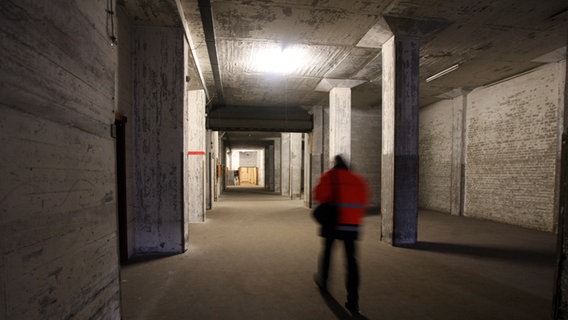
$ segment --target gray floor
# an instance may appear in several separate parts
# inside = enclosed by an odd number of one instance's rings
[[[206,223],[190,225],[190,250],[183,254],[135,263],[121,269],[122,319],[349,319],[349,315],[342,307],[345,300],[343,249],[338,242],[335,249],[329,296],[321,295],[312,281],[322,240],[316,236],[316,227],[303,203],[253,189],[237,188],[224,193],[214,209],[208,212]],[[553,234],[485,221],[456,217],[421,210],[419,217],[419,244],[414,248],[396,248],[378,241],[380,216],[367,216],[358,254],[361,272],[360,306],[365,319],[550,319],[553,291],[555,239]]]

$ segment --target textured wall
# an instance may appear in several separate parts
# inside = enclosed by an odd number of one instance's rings
[[[184,76],[184,38],[182,29],[149,27],[137,27],[133,29],[134,72],[134,123],[135,137],[134,141],[135,169],[135,209],[136,223],[135,246],[137,254],[149,254],[182,252],[182,166],[183,138]]]
[[[465,102],[465,164],[463,194],[464,215],[492,220],[541,230],[552,231],[554,227],[556,204],[555,193],[559,138],[558,134],[560,105],[564,102],[562,98],[565,74],[564,63],[553,63],[508,81],[485,88],[479,88],[461,97],[436,103],[421,109],[420,118],[420,207],[450,213],[452,209],[452,192],[459,194],[459,186],[452,186],[452,173],[452,153],[455,159],[460,158],[458,127],[455,122],[462,122],[456,115],[459,105]],[[460,167],[454,164],[456,171]]]
[[[57,8],[45,1],[3,1],[0,13],[0,36],[2,43],[0,54],[0,151],[0,319],[119,319],[119,275],[116,232],[116,183],[114,141],[110,134],[110,127],[114,120],[114,77],[116,66],[116,52],[106,37],[106,1],[74,1],[58,2]]]
[[[452,125],[453,105],[452,100],[444,100],[421,109],[419,118],[420,124],[419,157],[420,161],[419,172],[419,207],[444,212],[450,212],[451,204],[452,143]]]
[[[558,114],[564,82],[564,64],[550,64],[533,72],[491,87],[474,90],[468,97],[466,153],[465,215],[489,219],[542,230],[552,230],[554,221],[556,164],[558,153]]]
[[[282,139],[278,138],[274,140],[274,192],[279,193],[281,193],[281,189],[282,179],[281,177],[282,173],[281,165],[282,167],[282,154],[281,145]]]
[[[280,162],[281,168],[280,166],[281,172],[281,194],[285,196],[290,196],[291,189],[290,188],[290,133],[281,133],[281,151]]]
[[[205,176],[206,164],[206,149],[205,108],[206,98],[204,90],[192,90],[188,92],[188,105],[186,113],[187,117],[185,137],[187,138],[186,163],[186,177],[184,183],[184,198],[186,215],[190,222],[204,222],[206,219],[206,212],[205,208],[206,204],[205,194],[206,182]],[[205,154],[197,154],[201,152]]]
[[[330,110],[329,115],[329,160],[332,161],[335,156],[339,154],[343,155],[344,158],[349,164],[352,150],[351,147],[351,88],[334,88],[330,90],[329,97]]]
[[[302,190],[303,172],[302,168],[303,164],[302,159],[302,133],[290,133],[290,192],[292,199],[300,199],[302,195]]]
[[[239,166],[242,167],[259,167],[258,158],[258,151],[240,151],[239,154]]]
[[[353,109],[351,116],[352,129],[351,134],[351,164],[353,169],[365,179],[369,187],[370,199],[369,206],[378,208],[380,203],[381,173],[381,111],[378,107],[374,109]]]
[[[381,240],[392,243],[393,233],[394,188],[392,187],[394,183],[394,149],[395,103],[395,39],[393,37],[383,44],[382,53],[382,109],[381,126],[382,127],[381,156]]]

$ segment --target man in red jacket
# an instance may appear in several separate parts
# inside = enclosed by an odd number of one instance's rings
[[[319,266],[319,274],[315,274],[315,282],[322,291],[327,291],[327,284],[332,245],[335,239],[343,240],[345,248],[347,261],[347,300],[345,307],[353,314],[359,314],[358,298],[359,280],[359,272],[356,257],[356,249],[355,242],[358,238],[360,228],[368,200],[368,190],[366,182],[360,177],[348,169],[347,165],[341,155],[336,155],[334,161],[334,167],[322,175],[318,184],[314,190],[314,197],[320,203],[335,203],[338,210],[338,214],[336,224],[329,227],[321,227],[320,234],[324,239],[324,247]]]

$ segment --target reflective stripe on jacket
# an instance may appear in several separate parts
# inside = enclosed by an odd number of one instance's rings
[[[366,182],[356,174],[351,171],[343,169],[333,169],[324,173],[320,178],[319,184],[314,189],[314,198],[320,203],[330,202],[335,203],[339,209],[339,215],[336,230],[346,229],[343,231],[358,231],[358,226],[362,223],[362,219],[368,202],[368,192]]]

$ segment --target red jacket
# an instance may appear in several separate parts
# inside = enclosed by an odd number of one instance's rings
[[[320,203],[330,202],[335,203],[339,209],[339,214],[336,229],[343,231],[351,231],[358,232],[368,201],[368,190],[366,182],[356,174],[351,171],[343,169],[333,169],[326,172],[320,177],[320,181],[314,190],[314,198]],[[334,200],[334,191],[337,198]]]

